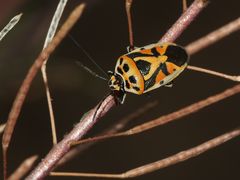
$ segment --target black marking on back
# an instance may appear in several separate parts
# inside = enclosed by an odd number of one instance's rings
[[[129,80],[125,80],[125,82],[127,89],[130,89],[130,85],[128,81]]]
[[[135,77],[133,75],[129,77],[129,80],[130,82],[135,84],[137,82]]]
[[[161,62],[160,67],[162,71],[166,76],[170,74],[167,69],[166,63],[162,63]]]
[[[136,60],[136,65],[137,67],[140,71],[143,76],[147,75],[149,72],[151,67],[151,63],[148,62],[143,60],[138,60],[137,62]]]
[[[133,89],[137,91],[140,91],[140,88],[136,86],[134,86]]]
[[[130,58],[133,59],[137,57],[154,57],[154,55],[150,54],[146,54],[139,52],[132,52],[134,53],[130,53],[126,55]]]
[[[117,67],[117,71],[122,75],[123,75],[123,72],[121,68],[119,67]]]
[[[129,70],[129,68],[128,64],[124,64],[123,66],[123,70],[126,72],[130,71]]]
[[[121,65],[123,61],[123,58],[120,58],[120,63],[119,64]]]
[[[160,56],[160,54],[155,47],[151,49],[152,54],[156,57]]]
[[[186,50],[179,46],[171,45],[169,45],[166,50],[165,54],[163,55],[166,55],[168,57],[167,62],[169,62],[173,63],[178,66],[182,66],[183,65],[187,62],[188,62],[188,55],[186,51]]]
[[[145,81],[144,88],[144,90],[146,90],[150,88],[155,85],[156,81],[156,78],[159,72],[162,71],[166,76],[169,75],[169,71],[168,73],[166,65],[165,63],[161,63],[150,78],[149,79]],[[161,82],[160,83],[161,85]]]

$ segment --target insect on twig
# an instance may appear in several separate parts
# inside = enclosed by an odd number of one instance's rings
[[[132,1],[126,1],[126,10],[128,19],[129,29],[130,52],[124,56],[120,57],[116,66],[115,72],[111,72],[110,87],[113,91],[117,91],[119,93],[114,94],[118,98],[117,100],[122,104],[124,103],[125,93],[126,91],[136,94],[141,94],[159,87],[162,85],[169,86],[169,84],[174,79],[186,68],[188,61],[187,52],[177,45],[169,43],[163,44],[160,43],[156,45],[154,44],[135,49],[133,45],[133,37],[130,10]],[[193,148],[174,155],[162,160],[139,167],[120,174],[110,174],[88,173],[52,172],[51,175],[58,176],[76,176],[93,177],[116,178],[126,178],[139,176],[168,166],[195,156],[204,152],[240,134],[239,128],[235,130],[213,139]],[[91,142],[113,137],[126,136],[141,132],[164,123],[159,121],[159,123],[153,124],[152,122],[141,125],[125,132],[109,135],[105,135],[94,138],[90,138],[79,142],[73,142],[72,145],[82,143]],[[144,68],[148,69],[150,72],[153,65],[154,68],[155,57],[161,56],[165,55],[167,59],[160,59],[161,62],[173,63],[172,59],[174,59],[174,64],[166,64],[166,69],[176,69],[169,72],[166,72],[161,65],[152,72],[162,73],[160,78],[164,82],[157,81],[151,78],[153,74],[149,75]],[[141,61],[142,64],[136,67],[140,70],[144,77],[143,83],[145,87],[141,90],[141,86],[138,90],[134,84],[138,84],[139,78],[135,76],[131,77],[128,73],[133,68],[128,61],[128,58],[136,62]],[[211,97],[206,99],[206,103],[200,102],[195,105],[199,108],[193,108],[194,105],[191,106],[193,112],[202,108],[218,101],[227,95],[220,96],[220,94],[215,96],[216,98]],[[192,70],[200,71],[216,75],[221,73],[213,73],[213,71],[194,68],[192,65]],[[144,61],[152,65],[150,66],[152,67],[146,68],[147,64],[143,65]],[[189,112],[189,108],[187,107],[181,111],[185,111],[187,115]],[[169,54],[170,49],[173,54],[175,53],[179,59],[176,59],[171,53]],[[185,114],[181,112],[177,112],[172,114],[175,118],[175,114]],[[150,76],[148,83],[146,78],[145,80],[145,75]],[[174,70],[179,73],[174,74]],[[179,67],[170,67],[176,65]],[[166,118],[167,123],[169,118]],[[136,91],[141,91],[140,93]],[[176,68],[180,67],[180,69]]]
[[[78,139],[90,129],[90,126],[94,125],[84,120],[87,119],[95,122],[113,106],[111,96],[108,96],[101,104],[87,114],[85,119],[83,118],[81,122],[76,126],[72,132],[68,135],[58,144],[50,152],[46,157],[34,170],[27,179],[42,178],[48,174],[50,170],[54,167],[60,158],[70,149],[69,144],[72,142],[76,142],[72,139]],[[68,173],[52,172],[51,175],[66,175],[95,177],[124,178],[138,176],[173,164],[195,156],[228,140],[239,135],[239,128],[230,132],[213,139],[193,148],[166,158],[166,159],[145,165],[122,174],[107,174],[85,173]],[[133,66],[129,66],[129,62],[125,63],[121,62],[121,57],[114,71],[111,75],[110,86],[112,85],[112,90],[117,92],[112,94],[119,103],[123,103],[126,91],[130,93],[132,89],[138,91],[135,85],[134,80],[130,81],[131,75],[127,74],[127,76],[122,77],[121,75],[125,74],[129,71],[125,64],[132,70]],[[128,58],[136,61],[141,61],[135,58],[142,54],[145,59],[143,61],[148,61],[146,57],[147,55],[150,59],[154,59],[154,55],[157,56],[156,51],[162,56],[168,51],[168,47],[179,49],[184,53],[187,53],[185,49],[172,43],[165,43],[163,47],[161,47],[161,43],[143,47],[143,49],[139,48],[133,48],[129,53],[125,54],[135,56]],[[170,59],[168,62],[168,57],[174,58],[170,55],[161,60],[162,65],[160,62],[154,72],[161,72],[165,75],[160,76],[164,82],[160,85],[168,85],[178,74],[172,74],[174,70],[168,73],[168,69],[163,66],[172,67],[166,63],[171,63],[175,65]],[[177,35],[173,35],[176,28],[175,26],[162,39],[163,42],[172,42],[180,35],[183,30],[183,26],[187,26],[185,23],[190,21],[180,21],[178,28]],[[223,99],[232,91],[232,95],[239,92],[240,86],[236,86],[226,91],[223,96],[219,96]],[[184,66],[179,69],[175,71],[180,73],[188,63],[186,56],[180,56],[183,61]],[[155,86],[157,81],[152,79],[148,81],[148,88]],[[195,11],[192,11],[194,17],[200,12],[201,7]],[[201,2],[204,8],[206,1],[196,0],[195,4]],[[87,127],[81,131],[77,128],[81,128]],[[143,70],[143,68],[134,68],[138,70]],[[209,98],[205,105],[209,105]],[[151,77],[155,73],[149,73]],[[129,88],[126,81],[129,81]],[[123,57],[123,60],[127,59],[127,57]],[[158,83],[156,88],[160,87]],[[148,62],[152,65],[155,63]],[[180,52],[176,50],[172,52]],[[143,80],[147,82],[147,78]],[[140,67],[147,67],[144,65]],[[141,90],[143,84],[139,89]],[[196,110],[199,108],[197,105]],[[158,45],[160,49],[157,49]],[[138,55],[137,52],[141,52]],[[166,80],[165,77],[169,77]],[[146,71],[143,72],[147,74]],[[177,60],[178,63],[180,60]],[[210,100],[214,100],[210,98]]]

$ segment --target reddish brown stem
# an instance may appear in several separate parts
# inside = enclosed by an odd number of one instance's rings
[[[13,131],[15,127],[17,120],[26,97],[32,82],[41,66],[43,63],[55,49],[60,43],[65,36],[81,15],[84,5],[82,5],[77,7],[75,11],[73,11],[69,18],[63,25],[57,34],[52,41],[48,45],[40,54],[31,67],[20,88],[14,101],[13,105],[9,114],[6,126],[4,132],[2,142],[3,155],[4,167],[4,179],[8,178],[7,177],[7,152],[12,136]]]
[[[174,42],[183,32],[196,17],[204,8],[207,4],[208,1],[206,0],[195,0],[191,5],[183,14],[173,25],[160,40],[159,43],[168,42]]]
[[[73,142],[77,141],[84,136],[93,125],[103,116],[113,107],[116,105],[114,99],[114,97],[110,95],[106,98],[98,105],[90,111],[89,111],[87,115],[83,117],[80,122],[74,128],[63,140],[53,147],[53,148],[48,154],[34,170],[26,179],[28,180],[37,179],[41,179],[48,175],[51,170],[53,169],[56,164],[66,152],[68,152],[71,146],[69,145]]]
[[[33,165],[37,159],[38,157],[39,156],[36,155],[32,156],[23,161],[21,164],[15,171],[8,179],[9,180],[13,180],[22,179],[28,172],[29,171],[30,171]]]

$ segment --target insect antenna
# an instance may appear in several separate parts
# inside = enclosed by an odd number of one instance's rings
[[[79,61],[78,64],[79,65],[89,72],[91,74],[101,79],[107,80],[108,77],[109,77],[107,73],[97,64],[87,51],[75,40],[71,34],[68,34],[68,35],[75,45],[83,51],[83,52],[94,65],[104,74],[107,78],[105,78],[99,75],[88,68],[81,63]]]
[[[87,71],[87,72],[96,77],[103,80],[107,81],[107,79],[106,78],[99,75],[84,65],[79,61],[76,61],[77,65],[81,66],[81,67]]]

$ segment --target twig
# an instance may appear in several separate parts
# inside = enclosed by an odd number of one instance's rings
[[[204,8],[208,3],[207,2],[209,1],[205,0],[195,0],[191,5],[183,14],[173,25],[160,40],[158,43],[170,42],[174,42],[182,33],[188,26],[196,17]]]
[[[183,11],[184,13],[187,9],[187,0],[182,0],[182,5]]]
[[[71,144],[73,145],[81,144],[85,143],[97,141],[111,138],[116,137],[133,135],[141,132],[146,131],[152,128],[177,120],[183,117],[196,112],[204,108],[222,100],[229,97],[234,95],[240,93],[240,85],[236,85],[220,93],[216,94],[198,102],[192,104],[169,114],[165,115],[153,120],[137,126],[126,131],[120,132],[115,134],[98,136],[96,137],[84,139],[78,142],[75,142]]]
[[[25,176],[28,173],[37,159],[38,157],[39,156],[35,155],[33,156],[32,156],[23,161],[21,164],[15,171],[8,179],[9,180],[15,180],[22,179],[24,175]]]
[[[82,12],[84,7],[83,3],[82,5],[78,6],[70,15],[66,22],[62,26],[57,34],[51,42],[40,54],[30,69],[21,86],[14,101],[13,105],[9,114],[2,141],[3,154],[4,168],[4,177],[6,180],[7,174],[7,151],[9,144],[11,140],[12,134],[20,112],[24,101],[33,80],[42,64],[49,56],[59,44],[75,23],[78,19]]]
[[[117,174],[106,174],[86,173],[77,173],[71,172],[73,173],[63,172],[53,172],[49,175],[56,176],[78,176],[89,177],[116,178],[122,179],[127,178],[131,178],[139,176],[167,167],[197,156],[203,153],[232,139],[240,135],[240,128],[237,129],[217,137],[201,144],[190,149],[181,152],[158,161],[133,169],[130,170],[123,173]]]
[[[235,20],[234,20],[218,29],[197,40],[191,43],[186,46],[186,50],[187,50],[189,54],[194,54],[203,49],[213,44],[232,33],[240,29],[240,17]]]
[[[133,50],[134,46],[134,40],[133,36],[132,23],[131,13],[130,13],[132,5],[133,0],[125,0],[125,7],[127,15],[128,23],[129,40],[130,45],[129,49],[130,47],[130,50]]]
[[[234,81],[240,82],[240,76],[235,76],[229,75],[222,73],[214,71],[207,69],[194,66],[189,66],[191,65],[187,66],[187,70],[188,69],[200,72],[209,74],[223,78],[228,79]]]
[[[127,116],[123,118],[117,123],[113,125],[109,128],[100,133],[99,136],[101,135],[112,134],[117,132],[121,130],[125,127],[128,122],[140,116],[148,111],[157,105],[159,103],[156,101],[148,103],[146,105],[140,108]],[[73,158],[77,156],[78,154],[82,152],[88,148],[93,145],[93,143],[89,143],[82,146],[77,146],[76,148],[72,148],[66,155],[64,155],[58,163],[57,166],[58,167],[62,165]]]
[[[45,87],[49,112],[51,125],[52,135],[52,139],[54,146],[57,142],[57,135],[56,131],[54,114],[52,104],[52,100],[48,84],[48,80],[46,70],[46,66],[48,59],[46,59],[43,64],[41,68],[42,75]],[[52,40],[54,36],[59,22],[66,4],[68,0],[60,0],[54,15],[49,28],[44,44],[43,49],[47,47],[47,46]]]
[[[98,105],[87,113],[68,135],[64,137],[65,138],[52,148],[52,149],[48,154],[40,163],[31,173],[26,179],[28,180],[37,179],[41,179],[48,175],[52,169],[53,169],[56,164],[66,152],[68,152],[71,146],[70,145],[71,143],[76,141],[83,137],[94,124],[103,116],[113,107],[116,105],[114,99],[115,98],[111,95],[107,97]]]
[[[8,32],[18,23],[22,15],[22,13],[19,14],[12,18],[8,24],[4,27],[0,33],[0,42]]]

